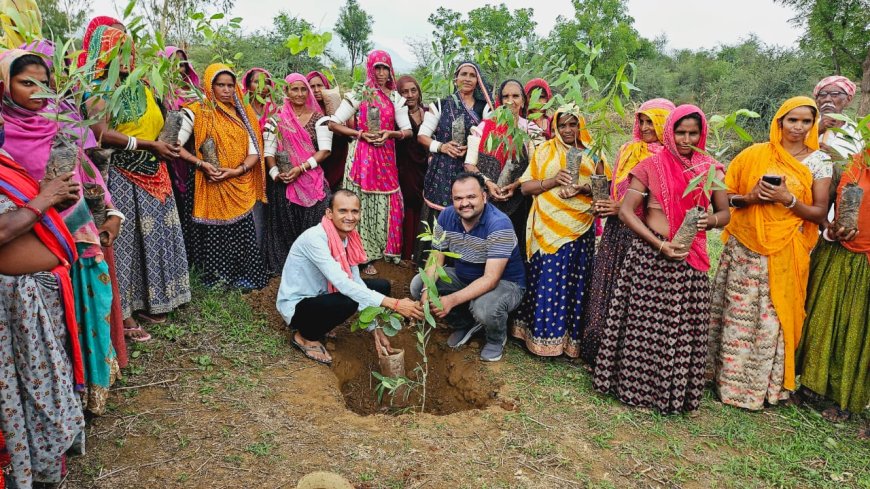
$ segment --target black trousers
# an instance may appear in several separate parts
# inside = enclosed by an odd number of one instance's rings
[[[309,341],[321,341],[326,334],[352,316],[357,311],[359,304],[338,292],[313,297],[304,299],[297,304],[290,326],[293,329],[297,330],[303,338]],[[390,282],[383,279],[362,279],[367,287],[386,296],[390,295]]]

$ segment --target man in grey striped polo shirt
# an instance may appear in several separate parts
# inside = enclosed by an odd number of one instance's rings
[[[461,173],[454,181],[452,187],[452,207],[445,208],[439,216],[434,229],[433,249],[460,254],[453,267],[444,268],[452,282],[436,281],[443,308],[431,307],[435,316],[444,320],[455,330],[447,340],[450,347],[462,347],[478,330],[485,329],[486,343],[481,352],[480,359],[486,361],[497,361],[501,359],[506,341],[508,314],[521,303],[526,285],[524,264],[520,255],[517,238],[509,218],[487,201],[484,179],[478,173]],[[414,298],[427,299],[422,278],[418,274],[411,283],[411,293]],[[434,268],[425,271],[430,278],[435,279],[436,272]],[[439,256],[439,265],[444,265],[444,256]]]

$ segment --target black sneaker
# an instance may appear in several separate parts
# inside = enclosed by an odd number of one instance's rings
[[[452,348],[457,348],[467,343],[475,333],[482,329],[482,325],[476,323],[473,327],[466,329],[457,329],[450,335],[447,341],[447,345]]]

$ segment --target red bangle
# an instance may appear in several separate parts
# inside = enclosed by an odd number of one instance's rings
[[[399,300],[397,297],[395,300],[394,309],[393,307],[394,311],[396,311],[398,310]]]
[[[37,220],[39,220],[43,218],[43,212],[36,208],[28,204],[24,204],[20,206],[20,208],[25,209],[26,209],[32,212],[37,216]]]

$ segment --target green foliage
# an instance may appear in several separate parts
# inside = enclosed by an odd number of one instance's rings
[[[338,19],[335,25],[335,32],[349,53],[351,70],[352,73],[355,68],[365,57],[367,52],[372,49],[372,44],[369,40],[372,30],[373,18],[361,8],[356,0],[347,0],[346,4],[341,8]]]
[[[824,59],[826,67],[836,73],[853,78],[860,78],[862,73],[862,62],[870,49],[870,0],[776,0],[776,2],[789,6],[797,10],[797,15],[792,19],[792,23],[804,29],[804,33],[801,39],[801,48]]]
[[[646,58],[655,54],[653,44],[639,35],[633,26],[634,19],[627,13],[627,2],[623,0],[571,0],[575,11],[573,18],[558,17],[554,28],[548,37],[547,43],[558,47],[559,51],[566,55],[571,63],[581,63],[587,57],[580,45],[590,48],[598,45],[601,50],[601,61],[595,67],[594,74],[599,77],[609,76],[625,63]]]
[[[89,8],[86,0],[36,0],[36,3],[42,15],[43,25],[42,27],[43,33],[46,37],[57,39],[66,39],[70,37],[83,26],[87,18],[89,12]]]
[[[193,12],[190,17],[194,22],[196,32],[202,37],[204,46],[212,54],[209,63],[219,62],[234,68],[237,62],[243,58],[243,53],[239,51],[234,52],[235,42],[240,36],[242,18],[236,17],[224,22],[225,16],[222,12],[208,16],[202,12]]]
[[[195,40],[198,33],[196,24],[190,22],[189,15],[195,12],[203,12],[205,16],[213,13],[228,14],[232,9],[236,0],[137,0],[134,7],[130,9],[126,16],[134,10],[141,16],[151,32],[160,33],[168,40],[177,45],[186,46]]]

